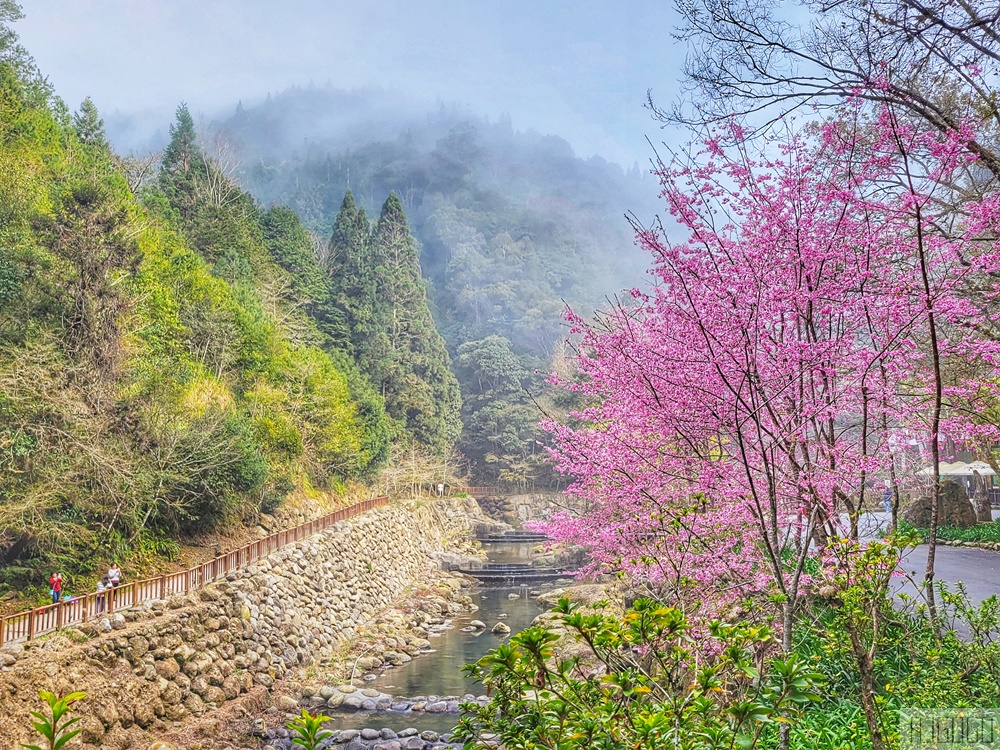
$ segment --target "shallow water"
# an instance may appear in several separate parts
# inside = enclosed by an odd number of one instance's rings
[[[355,685],[375,689],[402,699],[420,696],[462,696],[466,694],[481,695],[484,691],[482,686],[463,676],[462,666],[477,660],[511,636],[494,634],[489,631],[496,623],[501,621],[511,627],[511,635],[529,626],[534,618],[546,609],[528,594],[529,590],[545,590],[553,586],[490,586],[474,588],[469,594],[480,610],[473,612],[463,612],[449,620],[450,628],[427,638],[435,650],[431,653],[421,654],[408,663],[379,673],[374,681],[355,680]],[[329,726],[336,729],[387,728],[397,731],[410,727],[422,730],[430,729],[441,733],[450,731],[458,721],[460,714],[429,714],[422,712],[373,711],[328,711],[333,720]],[[530,562],[533,544],[491,544],[487,548],[491,562]],[[487,625],[486,631],[464,632],[460,629],[477,618]]]
[[[529,543],[487,543],[483,545],[487,553],[490,562],[501,563],[530,563],[534,555],[533,550],[537,548],[541,549],[545,546],[537,542]]]
[[[470,595],[480,608],[478,612],[460,613],[452,621],[453,628],[428,637],[435,652],[421,655],[406,664],[388,670],[377,679],[364,685],[395,696],[436,695],[462,695],[468,693],[480,694],[483,688],[462,675],[462,665],[477,660],[507,639],[510,635],[495,635],[489,631],[497,622],[502,621],[515,633],[529,626],[534,618],[544,610],[528,593],[528,587],[482,587]],[[486,631],[462,632],[461,628],[477,618],[487,625]],[[507,595],[517,593],[518,599],[509,599]]]

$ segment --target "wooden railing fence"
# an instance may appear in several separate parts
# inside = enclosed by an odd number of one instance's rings
[[[287,544],[299,541],[328,528],[334,524],[388,503],[388,498],[383,496],[363,501],[290,529],[281,531],[186,570],[153,578],[126,583],[104,593],[93,592],[57,603],[20,612],[0,618],[0,648],[6,643],[32,639],[60,628],[87,622],[148,601],[161,600],[174,595],[187,594],[271,554]]]

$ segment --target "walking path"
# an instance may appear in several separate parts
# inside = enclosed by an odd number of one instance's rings
[[[977,604],[992,595],[1000,593],[1000,553],[984,549],[946,546],[940,543],[936,549],[935,566],[935,580],[948,583],[952,587],[958,582],[963,582],[972,603]],[[899,567],[909,578],[900,580],[897,589],[897,593],[906,593],[911,596],[919,596],[919,587],[923,580],[927,559],[928,545],[920,545],[906,553]],[[889,514],[882,511],[864,513],[859,522],[859,532],[862,539],[875,537],[889,522]],[[1000,510],[994,509],[993,514],[994,521],[1000,516]]]
[[[140,604],[177,595],[185,595],[224,577],[233,571],[241,569],[289,544],[304,539],[337,523],[388,503],[388,498],[383,496],[360,502],[288,530],[281,531],[185,571],[125,584],[101,594],[94,592],[55,604],[27,610],[0,618],[0,647],[7,643],[29,640],[65,627],[108,616],[116,611],[132,608]]]
[[[960,581],[964,584],[970,599],[975,605],[992,595],[1000,593],[1000,553],[992,551],[973,548],[937,546],[935,562],[935,580],[946,582],[953,588],[955,583]],[[928,550],[927,545],[920,545],[906,555],[900,567],[911,579],[901,583],[899,591],[915,596],[918,592],[917,588],[923,580]]]

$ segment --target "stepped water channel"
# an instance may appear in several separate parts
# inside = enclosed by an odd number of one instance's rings
[[[449,734],[460,719],[457,703],[482,696],[483,687],[463,675],[462,666],[478,659],[516,633],[530,625],[536,616],[547,609],[534,598],[538,593],[570,581],[565,573],[536,581],[524,573],[531,569],[532,553],[539,539],[526,537],[522,540],[484,540],[489,559],[482,567],[504,566],[521,572],[522,576],[486,576],[470,594],[479,610],[454,615],[444,627],[428,636],[434,651],[419,656],[404,665],[387,669],[363,683],[363,687],[398,698],[391,707],[373,711],[336,709],[324,711],[333,718],[328,727],[336,732],[323,744],[333,750],[436,750],[459,746],[448,743]],[[510,628],[510,634],[494,634],[491,627],[501,621]],[[268,744],[279,749],[289,740],[275,736]],[[468,624],[477,619],[486,624],[486,629],[472,630]]]

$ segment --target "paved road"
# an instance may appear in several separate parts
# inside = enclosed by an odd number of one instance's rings
[[[938,545],[936,555],[936,580],[953,584],[960,581],[964,583],[973,602],[977,603],[991,595],[1000,593],[1000,552]],[[927,545],[921,545],[907,553],[900,567],[903,572],[912,578],[913,582],[903,579],[899,581],[899,590],[915,595],[917,591],[916,587],[922,582],[927,559]],[[876,534],[880,527],[888,524],[889,516],[883,512],[868,512],[861,518],[859,530],[862,537],[870,537]],[[993,510],[994,519],[1000,518],[1000,510]]]
[[[1000,593],[1000,553],[991,551],[967,548],[941,546],[937,547],[935,566],[935,580],[952,584],[959,581],[964,583],[971,600],[976,604],[991,595]],[[922,545],[908,553],[900,567],[903,571],[911,576],[917,585],[923,580],[927,557],[927,545]],[[901,591],[915,592],[913,582],[901,582]]]

